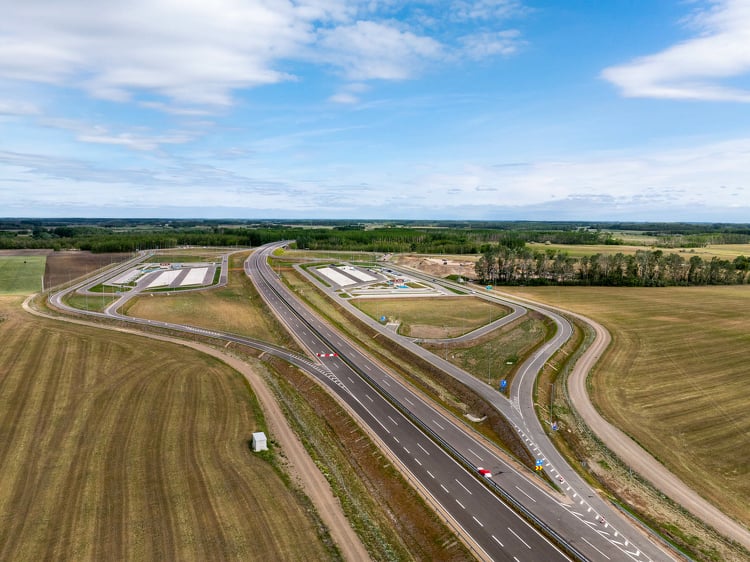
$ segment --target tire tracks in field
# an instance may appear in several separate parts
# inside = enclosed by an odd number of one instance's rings
[[[589,325],[595,332],[596,336],[592,344],[575,365],[568,379],[568,391],[573,406],[596,436],[613,452],[661,492],[695,516],[722,534],[750,549],[750,531],[724,513],[689,487],[626,434],[603,418],[593,405],[586,388],[586,381],[589,373],[611,343],[611,337],[608,331],[600,324],[582,315],[547,305],[542,305],[559,312],[572,316]]]
[[[48,315],[31,307],[28,303],[33,296],[24,301],[23,308],[31,314],[48,319],[102,329],[110,330],[188,347],[216,358],[241,374],[249,383],[258,400],[265,415],[268,427],[275,440],[280,443],[286,457],[288,471],[292,473],[292,479],[300,482],[305,494],[311,499],[321,519],[327,527],[332,538],[346,560],[357,561],[367,561],[372,559],[344,514],[338,500],[333,494],[327,481],[305,450],[301,442],[289,425],[266,382],[248,365],[234,356],[204,344],[178,338],[147,333],[132,329],[106,325],[68,317]]]

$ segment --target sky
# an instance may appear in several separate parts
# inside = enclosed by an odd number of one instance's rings
[[[3,0],[0,21],[0,217],[273,218],[636,221],[750,222],[750,0],[420,0],[137,0],[106,2],[90,0]]]

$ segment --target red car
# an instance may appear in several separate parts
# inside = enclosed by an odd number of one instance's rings
[[[477,469],[479,473],[480,474],[488,478],[492,478],[492,474],[490,470],[480,467],[477,468]]]

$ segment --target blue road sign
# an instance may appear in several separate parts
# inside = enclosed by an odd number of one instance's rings
[[[536,462],[536,466],[542,466],[543,464],[543,459],[537,459]]]
[[[381,322],[385,322],[386,321],[386,317],[385,316],[381,316],[380,320]]]
[[[493,286],[492,288],[492,285],[487,285],[486,288],[487,291],[492,290]]]
[[[507,387],[507,380],[504,379],[500,381],[500,389],[503,390]]]

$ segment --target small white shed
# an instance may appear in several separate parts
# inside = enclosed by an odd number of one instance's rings
[[[251,449],[255,452],[268,450],[266,436],[264,432],[254,432],[252,435]]]

